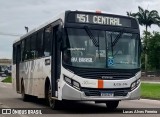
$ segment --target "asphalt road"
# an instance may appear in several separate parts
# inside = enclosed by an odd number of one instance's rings
[[[116,117],[114,116],[121,117],[127,117],[125,116],[134,117],[144,117],[148,116],[148,117],[152,116],[156,117],[160,117],[160,114],[135,114],[124,114],[119,112],[124,111],[130,111],[129,107],[130,108],[135,108],[135,110],[138,108],[147,108],[150,110],[149,108],[159,108],[160,110],[160,101],[152,100],[140,99],[142,100],[125,101],[121,101],[118,107],[115,111],[116,112],[110,112],[106,110],[106,108],[105,104],[96,104],[93,102],[65,102],[60,110],[52,110],[45,105],[45,101],[41,99],[32,98],[29,102],[23,102],[21,98],[21,95],[17,94],[12,88],[12,86],[13,85],[0,82],[0,108],[46,108],[45,111],[46,111],[53,114],[34,115],[2,115],[1,113],[0,117],[43,117],[70,117],[75,116],[80,117],[84,116],[91,117]]]

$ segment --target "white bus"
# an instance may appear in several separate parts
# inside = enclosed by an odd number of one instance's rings
[[[16,91],[21,94],[24,101],[28,99],[31,96],[35,96],[39,98],[46,98],[51,108],[56,109],[63,100],[73,100],[94,101],[97,103],[106,103],[106,107],[109,109],[116,109],[120,100],[131,100],[140,98],[140,79],[141,75],[140,66],[140,60],[141,46],[139,25],[136,19],[131,17],[109,14],[100,12],[72,11],[66,11],[52,20],[31,31],[23,36],[13,44],[13,63],[12,70],[13,86]]]

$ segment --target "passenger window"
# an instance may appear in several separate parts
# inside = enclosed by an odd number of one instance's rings
[[[43,57],[44,55],[43,42],[43,30],[42,30],[38,32],[37,37],[37,57]]]
[[[44,36],[45,34],[44,41],[44,45],[45,43],[44,48],[44,56],[50,56],[51,54],[51,47],[52,33],[52,27],[50,26],[46,28],[45,27],[45,31]]]
[[[31,59],[29,58],[31,57],[30,53],[31,55],[30,50],[30,38],[28,38],[27,37],[26,42],[25,55],[25,60]]]
[[[18,62],[18,64],[21,60],[21,43],[17,43],[19,44],[16,46],[16,62]]]
[[[25,59],[25,40],[22,40],[21,45],[21,53],[22,61],[26,60]]]
[[[34,59],[35,58],[37,53],[36,46],[36,34],[33,34],[33,37],[32,35],[30,39],[31,41],[30,54],[30,59]]]
[[[13,45],[13,64],[16,64],[16,45]]]

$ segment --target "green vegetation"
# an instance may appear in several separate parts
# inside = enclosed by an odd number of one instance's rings
[[[11,76],[9,76],[3,80],[1,81],[7,83],[12,83],[12,79]]]
[[[160,101],[160,82],[159,84],[157,83],[158,84],[154,83],[142,83],[141,86],[141,98],[155,99],[159,99]]]
[[[142,38],[144,51],[143,51],[142,55],[143,59],[143,68],[146,70],[152,70],[148,67],[151,67],[150,63],[148,66],[148,59],[151,59],[148,56],[148,55],[152,48],[148,48],[150,47],[149,43],[150,45],[149,41],[153,39],[149,37],[151,35],[149,35],[150,33],[148,31],[148,27],[151,27],[152,25],[156,25],[160,27],[160,17],[158,11],[154,10],[149,11],[148,9],[143,9],[143,8],[139,6],[138,9],[139,11],[135,13],[127,12],[127,15],[130,16],[134,17],[138,20],[140,25],[143,26],[145,26],[145,30]],[[155,56],[159,53],[155,53],[157,54],[154,54],[154,56]],[[160,66],[159,62],[158,64],[157,62],[158,66]],[[153,58],[152,61],[154,61]],[[155,68],[155,67],[156,66],[152,67]],[[156,58],[157,58],[157,57],[153,57]],[[158,32],[157,34],[159,34]],[[156,35],[155,33],[154,35]],[[158,46],[160,46],[159,44]],[[157,41],[156,42],[157,44]]]
[[[147,52],[148,62],[147,66],[147,70],[153,71],[160,70],[160,50],[159,52],[160,48],[160,33],[158,32],[154,32],[152,33],[148,32],[148,43],[147,48],[148,48]],[[142,69],[145,69],[145,53],[143,52],[141,57]],[[144,37],[140,39],[142,39],[142,40],[146,41]]]

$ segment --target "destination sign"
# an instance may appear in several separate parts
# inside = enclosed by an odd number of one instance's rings
[[[107,25],[116,26],[131,27],[131,19],[121,17],[109,15],[91,14],[77,13],[73,14],[76,16],[74,16],[75,18],[75,22],[80,23],[87,23],[96,24]]]

